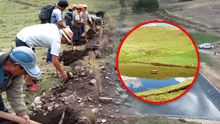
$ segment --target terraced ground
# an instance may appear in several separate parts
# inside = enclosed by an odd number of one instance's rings
[[[185,33],[180,30],[165,26],[150,26],[146,27],[141,27],[132,32],[126,39],[121,47],[118,59],[118,62],[120,74],[124,76],[135,77],[154,79],[168,79],[174,77],[190,77],[195,76],[198,62],[197,55],[195,48],[191,40]],[[155,75],[150,74],[150,70],[157,70],[158,73]]]
[[[189,87],[192,82],[194,78],[193,78],[189,80],[178,84],[169,86],[164,88],[160,88],[156,90],[142,92],[136,93],[134,94],[142,98],[143,99],[150,101],[157,101],[155,102],[161,101],[165,101],[173,99],[177,97],[181,94],[185,92],[188,87]]]

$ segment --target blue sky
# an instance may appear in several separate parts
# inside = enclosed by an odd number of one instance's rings
[[[178,28],[172,25],[165,23],[150,23],[143,26],[167,26],[172,27],[178,29]]]
[[[178,77],[165,80],[157,80],[151,79],[139,78],[133,77],[121,76],[123,81],[124,81],[125,85],[134,93],[146,91],[153,90],[160,88],[161,88],[173,85],[178,84],[185,81],[189,80],[194,77]]]

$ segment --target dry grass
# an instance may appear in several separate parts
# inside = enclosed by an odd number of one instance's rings
[[[96,83],[97,86],[96,86],[99,93],[100,93],[102,89],[101,88],[101,83],[100,76],[95,76],[96,81],[97,85]]]
[[[91,50],[88,54],[89,56],[89,60],[94,61],[95,61],[95,57],[96,57],[94,52],[92,51]]]
[[[91,50],[88,54],[88,58],[87,56],[85,56],[83,61],[81,61],[84,65],[92,69],[92,73],[95,78],[97,83],[96,82],[96,87],[99,94],[101,91],[101,83],[99,71],[99,65],[96,60],[95,57],[95,53],[92,51]]]
[[[109,42],[106,40],[102,40],[101,47],[103,50],[108,50],[108,46]]]
[[[85,112],[85,117],[86,117],[90,120],[91,124],[97,124],[95,114],[90,110],[92,109],[86,109]]]
[[[101,27],[100,25],[101,28],[100,29],[100,37],[103,38],[103,25],[101,23]]]

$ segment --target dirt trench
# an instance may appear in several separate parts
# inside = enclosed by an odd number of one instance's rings
[[[23,5],[34,7],[41,7],[43,6],[39,6],[32,4],[19,0],[8,0],[8,1],[16,3]]]
[[[176,67],[188,68],[192,68],[196,69],[198,67],[192,66],[184,66],[180,65],[168,64],[156,63],[150,62],[152,63],[140,62],[134,61],[134,63],[148,64],[154,65],[157,66],[163,66]]]
[[[87,67],[77,60],[82,60],[84,56],[88,56],[88,51],[99,51],[101,55],[99,56],[96,55],[96,58],[101,58],[107,56],[111,54],[108,50],[104,50],[102,46],[102,42],[106,40],[109,45],[112,42],[108,35],[103,35],[103,38],[89,30],[88,32],[89,38],[89,42],[86,43],[85,50],[76,50],[74,53],[71,49],[70,51],[65,50],[60,54],[59,61],[66,66],[72,66],[72,71],[73,77],[62,81],[59,85],[51,87],[49,91],[51,95],[46,97],[41,95],[39,98],[39,106],[36,100],[32,106],[31,110],[35,113],[30,116],[32,120],[46,124],[58,124],[64,112],[63,124],[76,124],[74,123],[83,124],[93,124],[96,120],[98,124],[106,121],[106,124],[116,120],[121,120],[117,113],[124,113],[123,107],[118,105],[113,104],[113,99],[117,99],[119,97],[115,91],[117,86],[115,83],[120,83],[117,72],[115,67],[107,63],[103,66],[99,67],[100,80],[101,84],[101,92],[99,93],[97,89],[97,86],[90,82],[96,78],[89,67]],[[107,101],[102,101],[100,97],[108,99]],[[117,112],[111,112],[115,110]],[[111,77],[111,79],[108,78]]]

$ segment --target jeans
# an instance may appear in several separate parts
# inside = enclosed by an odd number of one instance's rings
[[[27,44],[18,38],[16,37],[15,41],[16,43],[16,47],[21,46],[25,46],[29,47]],[[33,48],[32,49],[35,53],[35,48]]]
[[[75,41],[78,40],[78,37],[81,36],[80,33],[80,28],[77,28],[77,27],[73,25],[72,29],[73,31],[73,35],[74,33],[72,40],[73,42],[77,42]]]
[[[119,21],[118,22],[118,36],[122,35],[123,25],[124,19],[123,19]]]
[[[0,111],[3,111],[9,113],[8,109],[5,107],[2,97],[1,93],[0,95]]]
[[[47,56],[46,61],[48,63],[52,63],[52,54],[50,54],[51,50],[51,48],[48,48]]]
[[[84,32],[84,25],[82,25],[80,29],[80,37]]]

